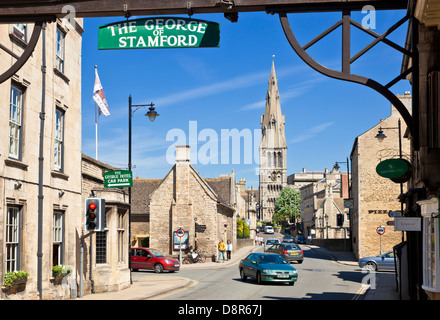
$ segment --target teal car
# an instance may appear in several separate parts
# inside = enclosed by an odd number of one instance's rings
[[[266,281],[269,282],[285,282],[292,286],[297,281],[298,275],[296,269],[287,263],[279,254],[269,253],[251,253],[244,259],[239,262],[239,270],[242,281],[246,281],[248,277],[256,280],[259,285]]]

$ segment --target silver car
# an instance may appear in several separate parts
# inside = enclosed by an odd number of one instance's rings
[[[266,241],[264,245],[264,252],[265,252],[271,247],[275,244],[281,243],[280,239],[276,238],[269,238],[267,239],[266,240]]]
[[[389,251],[379,256],[373,257],[369,257],[361,258],[359,261],[359,266],[368,270],[374,271],[381,270],[389,270],[394,271],[395,269],[394,253],[393,251]]]
[[[267,252],[274,253],[276,253],[280,255],[288,262],[297,261],[298,263],[302,263],[304,259],[304,256],[303,251],[299,246],[299,245],[292,243],[280,243],[272,246],[273,247],[268,248]]]

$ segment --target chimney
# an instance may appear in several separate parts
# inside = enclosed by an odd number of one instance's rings
[[[190,160],[190,146],[188,145],[176,145],[176,162],[189,162]]]

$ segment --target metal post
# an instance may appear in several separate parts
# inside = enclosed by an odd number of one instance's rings
[[[129,124],[129,138],[128,145],[129,143],[128,149],[129,147],[128,164],[128,170],[131,171],[132,163],[131,155],[132,151],[131,149],[132,143],[132,111],[131,113],[132,105],[132,98],[130,94],[129,96],[129,108],[128,112]],[[129,225],[128,246],[128,262],[130,277],[130,284],[132,284],[131,261],[131,187],[128,188],[129,204]]]
[[[44,138],[45,116],[46,73],[46,23],[44,22],[42,26],[42,64],[41,68],[42,74],[42,97],[40,117],[40,130],[39,153],[39,171],[38,194],[38,245],[37,258],[38,262],[37,269],[37,286],[39,294],[39,299],[42,300],[43,298],[42,288],[43,248],[43,205],[44,205],[43,201],[44,197],[43,192],[43,179],[44,157],[44,150],[43,146]]]

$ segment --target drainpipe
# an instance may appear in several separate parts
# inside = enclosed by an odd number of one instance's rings
[[[46,24],[47,23],[43,22],[42,27],[42,64],[41,68],[42,74],[42,97],[40,117],[40,131],[39,154],[39,165],[38,198],[38,247],[37,258],[38,262],[37,271],[37,285],[40,301],[43,297],[42,288],[42,274],[43,260],[42,262],[43,254],[42,246],[43,238],[42,240],[43,232],[43,198],[44,200],[43,191],[43,166],[44,162],[43,151],[44,134],[45,114],[45,102],[46,80],[46,37],[45,33],[46,29]]]

